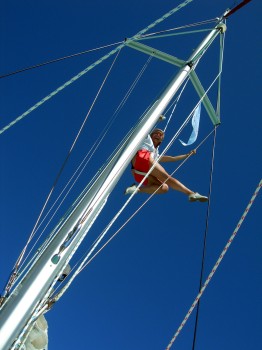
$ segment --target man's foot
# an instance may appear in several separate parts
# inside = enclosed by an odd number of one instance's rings
[[[190,202],[200,201],[201,202],[206,202],[208,201],[208,197],[200,195],[200,194],[196,192],[197,193],[193,193],[188,196]]]
[[[133,194],[137,189],[137,186],[134,184],[129,187],[127,188],[126,189],[124,193],[125,195],[129,194]]]

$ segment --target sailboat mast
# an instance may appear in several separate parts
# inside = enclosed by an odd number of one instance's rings
[[[19,345],[19,339],[35,311],[41,309],[46,303],[46,299],[51,287],[55,282],[63,269],[70,260],[78,247],[81,243],[102,209],[109,195],[116,185],[123,173],[129,165],[138,147],[156,123],[181,85],[189,75],[199,57],[203,52],[220,32],[219,25],[209,33],[209,34],[201,43],[175,77],[169,84],[159,98],[134,130],[129,138],[126,142],[124,147],[117,151],[112,160],[110,160],[101,174],[73,210],[70,215],[60,227],[55,236],[15,290],[15,293],[11,294],[2,307],[0,317],[0,349],[5,350],[9,350]]]

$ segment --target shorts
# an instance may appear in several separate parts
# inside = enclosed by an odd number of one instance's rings
[[[133,168],[133,170],[136,170],[145,174],[138,174],[133,171],[133,175],[135,179],[138,183],[142,182],[144,178],[146,173],[149,171],[150,167],[150,160],[149,162],[150,157],[150,153],[148,150],[144,149],[138,151],[135,157]],[[146,179],[143,183],[143,185],[147,185],[148,184],[148,180]]]

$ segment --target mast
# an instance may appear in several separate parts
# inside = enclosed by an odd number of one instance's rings
[[[129,165],[139,145],[151,130],[181,85],[189,75],[200,56],[203,52],[221,31],[221,27],[218,25],[210,32],[180,69],[177,75],[172,80],[156,102],[139,123],[128,139],[107,164],[102,172],[81,199],[75,206],[70,214],[59,227],[53,239],[44,249],[40,256],[35,262],[26,275],[6,301],[1,309],[0,320],[0,349],[5,350],[14,349],[19,347],[20,338],[27,326],[33,323],[32,314],[41,313],[41,309],[45,306],[53,285],[56,283],[58,277],[63,269],[68,263],[86,235],[106,203],[108,197],[116,185],[123,173]],[[131,42],[127,39],[127,45]]]

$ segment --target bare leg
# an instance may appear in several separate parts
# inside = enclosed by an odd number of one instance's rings
[[[189,189],[176,179],[170,176],[162,166],[158,163],[156,163],[155,166],[150,175],[161,181],[159,182],[164,182],[174,190],[180,191],[181,192],[187,195],[193,194],[194,193],[193,191]],[[151,159],[151,165],[152,167],[154,163]]]
[[[134,184],[125,190],[125,194],[132,194],[136,192],[152,194],[156,192],[156,194],[160,194],[168,192],[169,186],[173,189],[181,192],[187,195],[190,202],[194,202],[198,201],[203,202],[207,202],[209,198],[191,190],[184,185],[176,179],[170,176],[166,171],[160,164],[156,163],[154,168],[148,177],[148,184],[137,189],[137,186]],[[151,168],[154,163],[154,161],[151,161]]]
[[[147,179],[148,180],[148,184],[140,187],[139,192],[151,194],[156,192],[156,194],[162,194],[167,192],[169,188],[167,184],[166,183],[164,184],[155,177],[150,174]]]

